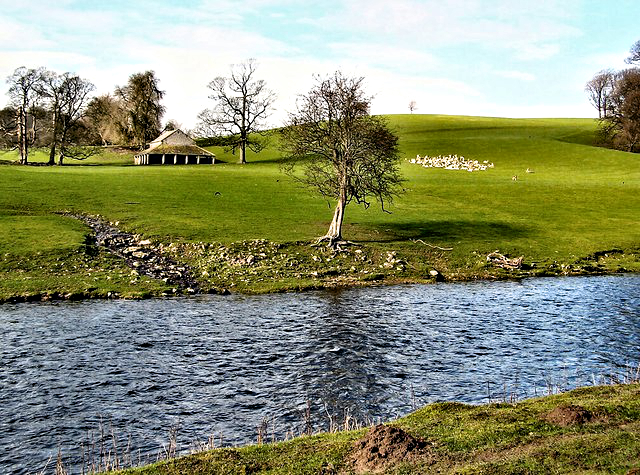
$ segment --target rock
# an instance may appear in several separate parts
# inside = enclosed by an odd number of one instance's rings
[[[98,216],[90,216],[65,213],[65,215],[82,221],[94,231],[93,241],[113,254],[125,257],[125,261],[129,267],[136,269],[138,274],[147,276],[156,279],[162,279],[167,283],[174,285],[177,290],[181,290],[191,288],[195,293],[199,292],[200,288],[196,280],[192,277],[193,273],[189,267],[178,263],[168,256],[162,253],[163,246],[151,247],[151,239],[141,240],[141,236],[123,232],[116,227],[118,223],[108,223]],[[172,242],[167,248],[172,251],[180,246]],[[177,268],[180,272],[174,273],[168,271]]]

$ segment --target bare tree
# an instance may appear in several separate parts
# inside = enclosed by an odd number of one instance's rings
[[[365,95],[362,88],[364,78],[350,78],[343,76],[341,72],[337,72],[332,76],[324,80],[317,78],[317,83],[307,94],[300,97],[297,104],[297,111],[290,115],[288,126],[283,129],[282,136],[283,149],[293,159],[285,162],[284,171],[303,184],[316,190],[326,198],[337,200],[333,218],[327,233],[319,241],[328,241],[332,247],[342,242],[342,225],[346,206],[352,201],[369,207],[371,197],[379,201],[384,212],[384,205],[397,195],[402,180],[398,168],[399,153],[398,148],[398,139],[389,129],[383,117],[369,115],[370,98]],[[303,175],[294,173],[298,164],[303,168]]]
[[[51,140],[48,165],[54,165],[57,148],[60,125],[60,111],[63,99],[62,85],[64,81],[64,76],[51,71],[44,71],[42,79],[43,87],[43,93],[47,98],[50,106],[51,114]]]
[[[0,148],[5,149],[10,149],[15,147],[16,125],[16,110],[12,107],[8,106],[1,110],[0,111]]]
[[[17,145],[20,155],[20,163],[24,164],[28,163],[29,148],[37,140],[37,108],[43,96],[42,84],[44,71],[44,68],[34,69],[28,69],[24,67],[19,67],[6,79],[9,86],[8,94],[11,101],[11,105],[16,109],[16,131]]]
[[[614,71],[610,69],[598,71],[594,76],[585,86],[585,91],[588,93],[589,99],[593,106],[597,109],[599,118],[601,119],[607,116],[610,108],[611,96],[615,83],[615,75]]]
[[[181,123],[174,119],[169,119],[166,123],[163,131],[179,130],[183,130],[183,127]]]
[[[161,120],[166,108],[160,104],[165,92],[159,89],[159,81],[152,70],[131,75],[126,86],[116,88],[115,94],[122,102],[122,106],[125,112],[125,122],[120,124],[122,134],[134,145],[140,148],[144,148],[145,144],[157,137],[160,132]]]
[[[49,101],[49,107],[52,121],[51,128],[51,138],[49,162],[50,166],[55,163],[56,151],[59,155],[58,165],[62,165],[65,157],[80,159],[87,158],[86,153],[79,153],[80,149],[76,147],[72,138],[72,131],[84,117],[89,100],[89,95],[96,88],[91,82],[71,73],[58,74],[54,72],[48,71],[43,75],[44,91]]]
[[[411,100],[408,105],[408,107],[410,111],[411,115],[416,109],[417,111],[417,104],[415,100]]]
[[[83,79],[76,75],[65,73],[61,88],[62,96],[62,100],[59,111],[60,119],[60,129],[59,142],[60,146],[59,155],[59,165],[62,165],[65,158],[70,158],[79,160],[87,158],[93,154],[93,150],[83,149],[78,142],[84,134],[78,132],[83,129],[81,121],[84,119],[90,95],[96,87],[87,80]]]
[[[251,59],[238,65],[232,66],[231,77],[217,77],[209,83],[208,87],[213,93],[208,97],[216,102],[214,109],[205,109],[199,115],[198,133],[203,136],[224,135],[230,135],[234,138],[228,143],[234,154],[236,149],[240,150],[240,163],[246,163],[246,148],[258,153],[263,147],[261,142],[251,137],[251,134],[260,133],[275,101],[275,94],[267,88],[264,80],[254,78],[257,67],[256,62]]]
[[[630,51],[630,55],[625,61],[629,64],[640,64],[640,40],[639,40],[631,47]]]
[[[605,119],[603,126],[604,132],[611,137],[615,147],[631,152],[640,151],[640,68],[631,68],[620,72],[616,75],[614,88],[611,98],[611,111]]]
[[[95,97],[87,105],[86,115],[88,123],[94,134],[97,135],[104,146],[109,144],[122,143],[126,142],[121,133],[123,126],[120,124],[126,124],[126,114],[119,100],[108,94]]]

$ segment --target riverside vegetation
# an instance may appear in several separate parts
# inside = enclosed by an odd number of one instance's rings
[[[343,235],[355,244],[336,251],[314,244],[314,238],[323,235],[334,208],[281,173],[277,132],[271,133],[269,146],[258,155],[248,154],[248,165],[221,163],[211,166],[132,167],[132,153],[109,152],[72,167],[0,166],[0,300],[107,297],[143,297],[180,292],[170,283],[139,273],[126,262],[94,244],[89,227],[64,213],[97,216],[136,236],[157,251],[189,265],[203,292],[264,292],[351,285],[374,282],[390,283],[509,278],[544,275],[572,275],[640,270],[640,162],[637,155],[593,146],[597,135],[597,121],[586,119],[504,119],[453,116],[401,115],[388,117],[400,140],[405,191],[389,208],[391,214],[352,205],[347,210]],[[409,160],[425,152],[431,156],[456,154],[472,160],[492,162],[495,167],[479,173],[418,167]],[[493,251],[512,258],[523,256],[521,269],[503,269],[486,260]],[[220,147],[208,147],[225,163],[235,160]],[[5,164],[17,158],[7,151],[0,158]],[[31,160],[46,161],[46,154],[35,154]]]
[[[247,473],[308,474],[391,473],[395,474],[432,473],[532,474],[537,473],[621,473],[636,474],[640,469],[640,385],[635,384],[578,388],[570,392],[517,402],[499,402],[477,406],[446,402],[430,404],[385,426],[299,437],[285,442],[267,443],[262,439],[255,445],[239,448],[205,449],[216,443],[205,444],[202,452],[120,472],[124,474],[243,474]]]

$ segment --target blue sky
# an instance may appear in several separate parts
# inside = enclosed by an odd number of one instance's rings
[[[18,66],[39,67],[77,73],[95,83],[99,94],[111,92],[115,86],[125,84],[131,73],[154,69],[166,94],[167,119],[175,119],[189,129],[195,124],[197,112],[211,105],[206,86],[214,77],[228,74],[230,65],[254,57],[259,65],[258,73],[278,95],[277,109],[270,120],[276,126],[294,106],[296,95],[309,91],[313,74],[329,74],[339,69],[347,74],[365,76],[366,92],[373,96],[373,113],[408,113],[408,102],[415,99],[419,113],[458,114],[510,117],[596,117],[587,100],[583,86],[600,68],[623,68],[630,46],[640,39],[640,1],[529,0],[327,0],[319,3],[294,0],[215,0],[163,1],[0,0],[0,76],[6,77]],[[7,88],[3,82],[0,91],[4,96]]]

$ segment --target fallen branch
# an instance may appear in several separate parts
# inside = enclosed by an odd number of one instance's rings
[[[519,256],[521,257],[511,259],[501,254],[497,250],[487,255],[487,261],[494,265],[498,267],[509,269],[520,269],[522,266],[524,256]]]
[[[452,248],[445,248],[434,245],[427,243],[420,239],[415,239],[411,241],[414,242],[419,242],[429,247],[444,251],[451,251],[454,249]]]

